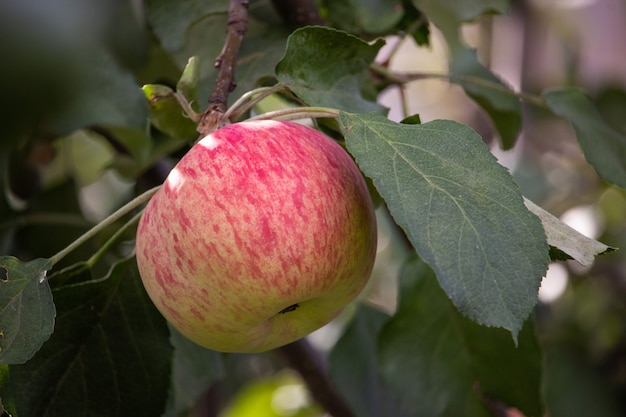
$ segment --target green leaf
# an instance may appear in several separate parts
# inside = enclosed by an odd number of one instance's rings
[[[342,336],[333,348],[329,356],[329,372],[338,390],[358,417],[392,416],[397,417],[401,416],[390,391],[382,384],[377,363],[377,339],[382,326],[391,318],[386,314],[362,304]]]
[[[401,19],[403,15],[402,0],[333,0],[326,3],[328,10],[328,18],[333,22],[333,26],[352,33],[371,34],[383,34],[390,33]]]
[[[74,86],[77,90],[77,94],[67,106],[62,108],[54,121],[54,127],[60,131],[69,133],[75,130],[94,125],[103,126],[126,127],[142,130],[145,128],[148,111],[145,100],[133,75],[127,70],[122,68],[109,53],[103,50],[92,50],[90,56],[84,56],[85,66],[81,79],[77,80]]]
[[[137,271],[135,262],[132,258],[116,264],[105,279],[69,285],[53,290],[58,312],[56,329],[51,338],[33,358],[23,365],[11,365],[3,377],[1,397],[14,407],[8,411],[21,416],[55,416],[84,415],[85,410],[97,410],[97,416],[154,416],[163,413],[170,377],[172,348],[169,342],[167,325],[146,294]],[[78,274],[84,273],[84,265],[78,265]]]
[[[462,86],[468,96],[474,100],[490,117],[499,135],[502,149],[511,149],[514,145],[522,125],[522,108],[519,99],[514,95],[512,90],[495,75],[478,61],[475,50],[470,49],[458,43],[451,48],[452,56],[450,65],[451,81]],[[449,41],[449,46],[455,41]]]
[[[412,0],[415,7],[424,12],[431,21],[437,25],[442,25],[445,21],[458,26],[460,23],[472,21],[484,15],[491,14],[505,14],[508,10],[509,4],[509,0],[448,0],[444,1],[438,0]]]
[[[149,103],[150,113],[150,119],[153,125],[162,132],[173,138],[185,141],[189,141],[197,138],[198,134],[196,130],[197,124],[184,114],[184,110],[179,102],[176,98],[172,89],[163,85],[153,84],[143,85],[142,89]]]
[[[575,88],[562,88],[545,91],[542,96],[549,108],[556,114],[569,120],[575,130],[578,141],[587,160],[596,170],[599,176],[613,184],[626,188],[626,136],[608,125],[602,117],[591,100],[582,90]]]
[[[574,259],[584,266],[592,266],[596,256],[617,250],[616,249],[583,235],[529,200],[525,199],[525,204],[529,210],[539,217],[542,222],[546,235],[548,244],[552,247],[551,251],[554,252],[558,260]]]
[[[178,93],[182,94],[192,107],[193,108],[197,109],[198,103],[197,103],[199,79],[200,79],[200,71],[198,58],[194,56],[189,59],[178,82],[177,81],[176,89]]]
[[[470,318],[482,324],[507,328],[515,337],[537,301],[537,292],[548,263],[548,248],[541,222],[524,205],[519,189],[507,170],[499,164],[478,135],[468,127],[451,121],[436,121],[420,125],[397,124],[376,113],[365,115],[341,113],[340,118],[348,148],[365,174],[370,177],[387,204],[394,219],[405,231],[419,254],[435,271],[440,283],[459,310]]]
[[[22,364],[31,358],[41,347],[44,342],[48,340],[54,329],[55,315],[55,309],[50,288],[46,279],[46,271],[52,267],[49,259],[38,259],[28,262],[22,262],[12,256],[1,256],[0,261],[0,365],[7,364]]]
[[[295,31],[290,35],[284,56],[276,67],[276,74],[279,81],[289,86],[290,89],[310,106],[330,107],[353,112],[384,111],[383,107],[377,104],[363,99],[360,90],[360,85],[367,75],[370,65],[374,60],[384,41],[380,40],[371,45],[354,36],[334,29],[319,27],[305,27]]]
[[[397,313],[382,329],[379,339],[379,364],[383,381],[396,393],[402,410],[409,415],[418,415],[422,417],[457,415],[476,417],[491,416],[486,403],[497,403],[518,408],[527,416],[543,416],[541,388],[542,357],[531,321],[527,322],[520,333],[517,348],[505,330],[480,326],[459,314],[439,286],[430,268],[416,257],[407,263],[401,272],[400,283],[400,300]]]

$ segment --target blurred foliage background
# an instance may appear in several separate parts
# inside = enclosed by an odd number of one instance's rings
[[[21,0],[0,3],[0,118],[2,125],[0,144],[0,177],[5,198],[0,201],[0,251],[24,260],[52,255],[138,192],[159,183],[190,143],[169,139],[154,131],[148,141],[147,107],[140,86],[147,83],[175,84],[182,68],[155,42],[142,1]],[[478,49],[480,59],[518,91],[538,94],[549,86],[578,85],[590,93],[606,120],[616,129],[626,134],[626,5],[623,0],[512,0],[510,15],[489,17],[463,27],[465,41]],[[573,262],[553,264],[544,283],[537,311],[538,330],[546,355],[545,393],[551,416],[623,416],[626,411],[626,258],[623,250],[599,257],[592,267],[584,268]],[[528,104],[524,110],[524,130],[513,151],[500,152],[489,121],[460,88],[440,80],[410,82],[402,89],[393,86],[380,94],[380,102],[390,108],[390,118],[397,120],[418,112],[423,122],[439,118],[454,119],[471,125],[490,145],[502,164],[508,166],[528,197],[585,234],[618,249],[626,247],[626,191],[600,181],[592,168],[585,162],[570,125]],[[306,416],[319,414],[295,374],[274,372],[271,360],[245,356],[232,367],[242,374],[225,391],[239,393],[228,402],[224,416],[266,415],[271,416]],[[396,304],[395,272],[405,256],[403,241],[382,210],[379,256],[369,294],[370,301],[392,312]],[[445,73],[448,67],[445,42],[435,28],[431,28],[431,47],[419,47],[414,40],[389,37],[380,59],[392,53],[391,69]],[[88,258],[106,238],[105,234],[63,260],[66,266]],[[332,325],[311,336],[317,347],[329,349],[339,332]],[[103,274],[113,260],[126,256],[132,248],[122,244],[95,267]],[[275,19],[267,2],[257,2],[252,11],[258,20]],[[207,409],[213,388],[197,406],[197,413]],[[256,382],[243,384],[251,375]],[[219,42],[210,47],[219,51]]]

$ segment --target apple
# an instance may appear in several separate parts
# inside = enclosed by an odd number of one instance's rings
[[[162,187],[148,203],[138,225],[136,245],[137,262],[141,278],[149,296],[166,319],[187,338],[209,349],[226,352],[260,352],[293,342],[328,323],[362,291],[370,276],[376,252],[376,224],[373,205],[365,181],[355,163],[343,148],[317,130],[297,123],[278,121],[247,121],[226,126],[205,137],[192,147],[169,174]]]

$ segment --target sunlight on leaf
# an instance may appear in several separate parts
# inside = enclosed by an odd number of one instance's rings
[[[405,231],[419,254],[435,271],[440,283],[460,311],[479,323],[508,329],[515,337],[537,301],[537,291],[548,264],[548,248],[540,220],[524,206],[519,188],[507,170],[499,164],[478,135],[468,127],[451,121],[436,121],[421,125],[406,125],[394,123],[376,113],[365,115],[341,113],[340,120],[344,130],[347,147],[365,174],[372,179],[395,220]]]
[[[575,260],[584,266],[592,266],[596,256],[614,251],[616,249],[583,235],[554,216],[526,198],[524,201],[529,210],[537,215],[542,222],[546,235],[548,244],[557,250],[565,254],[564,258]],[[566,260],[560,258],[557,260]]]
[[[55,308],[48,282],[45,278],[47,270],[51,269],[51,262],[47,259],[38,259],[28,262],[22,262],[13,257],[4,256],[0,258],[0,364],[22,364],[31,358],[49,338],[53,331],[55,320]]]

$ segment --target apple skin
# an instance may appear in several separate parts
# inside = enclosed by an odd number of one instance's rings
[[[213,350],[225,352],[261,352],[295,341],[328,323],[361,292],[369,278],[375,258],[377,236],[375,215],[369,192],[359,169],[342,147],[317,130],[293,122],[265,121],[249,121],[226,126],[199,141],[179,162],[146,207],[137,229],[136,251],[138,267],[144,285],[151,299],[170,324],[195,343]]]

